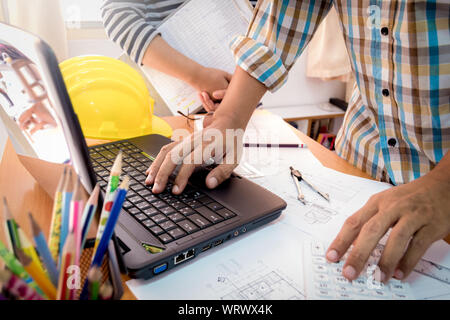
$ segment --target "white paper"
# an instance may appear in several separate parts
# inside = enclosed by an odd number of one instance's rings
[[[290,227],[277,223],[272,223],[239,239],[232,240],[201,255],[185,265],[149,281],[131,280],[126,283],[138,299],[174,300],[181,299],[231,299],[235,300],[256,299],[304,299],[302,252],[303,234]]]
[[[165,41],[175,49],[193,60],[206,67],[222,69],[232,74],[235,68],[234,58],[229,48],[229,43],[235,35],[245,34],[252,15],[251,5],[244,5],[248,1],[236,0],[191,0],[184,5],[157,28]],[[148,67],[143,67],[144,72],[174,115],[179,110],[185,113],[189,111],[191,113],[197,111],[201,105],[196,90],[184,82],[180,80]]]

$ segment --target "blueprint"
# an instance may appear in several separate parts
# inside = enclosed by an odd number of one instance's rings
[[[251,180],[283,198],[288,203],[280,218],[266,226],[233,240],[227,242],[200,255],[183,266],[167,272],[150,281],[132,280],[126,283],[138,299],[284,299],[305,299],[304,292],[302,251],[304,240],[315,238],[327,245],[335,238],[346,218],[364,205],[371,195],[387,189],[390,185],[343,174],[324,167],[312,154],[309,149],[278,149],[278,154],[272,150],[260,150],[260,160],[254,161],[254,157],[244,153],[244,159],[256,174]],[[450,285],[415,272],[407,279],[417,299],[450,299]],[[324,199],[302,182],[301,187],[307,201],[307,205],[302,204],[296,199],[297,191],[290,175],[289,165],[299,170],[323,191],[330,194],[330,203]],[[437,241],[427,252],[423,258],[441,265],[450,268],[450,246],[442,241]]]
[[[303,271],[301,258],[302,252],[303,235],[293,228],[282,224],[272,223],[256,232],[251,233],[239,239],[235,239],[223,244],[220,248],[214,248],[196,258],[184,266],[148,281],[132,280],[126,282],[138,299],[234,299],[240,300],[251,299],[263,300],[268,299],[304,299]]]

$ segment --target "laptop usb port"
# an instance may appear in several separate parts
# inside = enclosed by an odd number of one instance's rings
[[[213,245],[209,244],[205,246],[204,246],[201,251],[203,252],[209,250],[212,246]]]

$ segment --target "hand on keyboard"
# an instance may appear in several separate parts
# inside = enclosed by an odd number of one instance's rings
[[[217,164],[210,172],[207,176],[205,183],[208,188],[216,188],[219,184],[228,179],[238,164],[241,153],[244,130],[230,123],[226,120],[214,120],[210,126],[189,136],[178,142],[174,142],[167,145],[162,148],[154,161],[146,172],[148,175],[146,182],[147,186],[153,184],[152,190],[156,195],[165,189],[170,176],[174,173],[175,169],[179,169],[174,182],[172,190],[173,194],[178,195],[182,193],[188,182],[189,177],[193,174],[195,169],[199,167]],[[230,140],[228,130],[233,129],[234,138]]]

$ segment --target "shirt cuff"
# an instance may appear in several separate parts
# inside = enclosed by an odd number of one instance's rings
[[[287,80],[288,75],[288,71],[284,65],[282,59],[278,56],[269,48],[263,44],[251,38],[240,35],[235,37],[234,37],[230,43],[230,47],[235,57],[236,64],[243,69],[253,77],[265,85],[269,91],[274,92],[281,88]]]
[[[142,66],[143,64],[142,62],[148,47],[153,39],[157,36],[161,36],[161,33],[156,30],[155,31],[153,27],[151,27],[154,31],[146,38],[142,39],[142,41],[140,45],[142,49],[135,54],[135,56],[131,55],[131,58],[136,62],[138,66]]]

